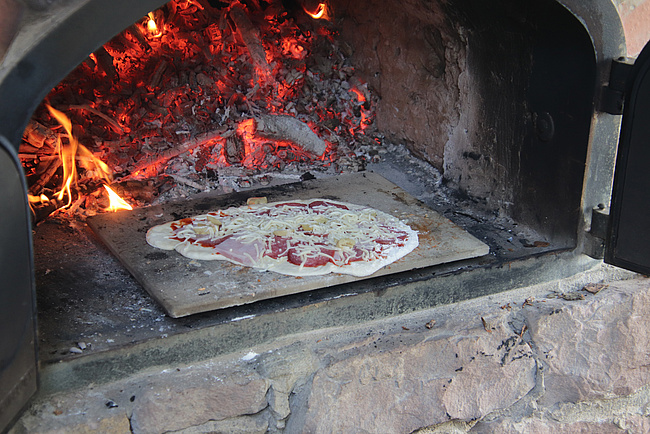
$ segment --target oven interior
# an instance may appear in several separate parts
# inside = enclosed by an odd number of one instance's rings
[[[284,333],[343,324],[387,316],[501,291],[525,284],[562,277],[594,264],[582,256],[570,266],[584,228],[582,196],[597,80],[596,60],[591,37],[580,21],[561,4],[548,0],[523,4],[510,0],[458,2],[437,1],[369,2],[331,1],[332,21],[316,22],[304,13],[318,6],[294,2],[242,2],[245,10],[276,10],[313,32],[323,29],[335,37],[346,67],[354,69],[354,82],[363,84],[373,99],[373,134],[348,146],[364,162],[344,169],[376,172],[490,246],[489,256],[346,284],[183,318],[170,319],[81,220],[51,216],[34,225],[34,252],[39,330],[39,355],[41,362],[50,363],[140,343],[175,338],[173,357],[181,361],[189,351],[182,337],[187,332],[200,330],[220,340],[209,352],[216,354]],[[124,7],[122,16],[133,22],[143,20],[142,5]],[[97,32],[86,30],[88,36],[118,33],[125,26],[105,22]],[[235,330],[240,321],[260,317],[253,329]],[[218,11],[230,5],[216,2],[192,2]],[[50,89],[43,89],[31,110],[42,111],[41,100]],[[255,185],[223,192],[234,196],[260,186]],[[309,171],[300,165],[288,180]],[[314,171],[317,176],[332,176],[331,170]],[[96,49],[110,38],[98,36]],[[78,63],[58,67],[71,71]]]

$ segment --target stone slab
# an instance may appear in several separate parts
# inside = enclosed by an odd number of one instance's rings
[[[527,394],[535,386],[536,366],[531,348],[509,328],[506,314],[490,320],[493,325],[487,330],[477,316],[462,322],[456,322],[453,329],[441,334],[438,329],[418,334],[419,343],[406,343],[413,334],[410,323],[405,331],[394,336],[372,336],[358,346],[336,354],[340,359],[315,374],[306,403],[301,425],[290,419],[289,432],[327,433],[332,432],[376,432],[407,433],[424,426],[454,420],[477,420],[492,412],[507,408]],[[421,325],[417,329],[427,329]]]
[[[522,310],[531,338],[536,344],[545,365],[545,396],[541,401],[550,405],[559,402],[577,402],[596,399],[611,399],[632,394],[650,383],[650,315],[650,294],[647,281],[640,279],[620,284],[609,285],[593,296],[586,291],[573,292],[575,300],[568,302],[561,298],[547,300],[543,303],[535,303]],[[556,413],[555,418],[560,421],[561,415]]]
[[[482,256],[489,253],[489,247],[394,184],[371,171],[314,180],[227,195],[205,195],[194,199],[122,212],[101,214],[88,219],[88,224],[113,253],[143,286],[151,296],[161,304],[170,316],[178,317],[346,283],[358,280]],[[202,261],[190,260],[173,251],[169,252],[153,248],[145,242],[146,231],[151,227],[168,221],[205,213],[212,210],[245,204],[247,197],[266,196],[269,201],[324,198],[369,206],[396,216],[419,232],[420,246],[407,256],[367,277],[357,277],[340,274],[331,274],[323,276],[295,277],[260,271],[222,261]]]

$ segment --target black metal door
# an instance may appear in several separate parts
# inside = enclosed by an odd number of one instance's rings
[[[650,274],[650,42],[645,47],[635,62],[628,79],[625,94],[625,101],[613,188],[609,228],[605,254],[605,262],[644,274]]]
[[[0,329],[2,333],[0,340],[0,433],[5,430],[35,392],[37,387],[37,371],[34,282],[30,214],[22,168],[12,146],[0,135],[0,229],[0,297]]]

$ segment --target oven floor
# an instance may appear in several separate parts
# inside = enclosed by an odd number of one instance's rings
[[[157,304],[96,236],[86,223],[50,218],[34,228],[35,270],[37,298],[40,360],[47,363],[112,349],[152,339],[162,339],[177,334],[267,313],[357,294],[365,291],[371,293],[380,287],[375,278],[361,283],[351,290],[343,285],[227,309],[193,315],[182,318],[172,318]],[[403,147],[393,147],[380,163],[368,165],[368,169],[378,173],[453,222],[489,246],[491,255],[459,265],[455,264],[418,273],[418,278],[425,274],[430,276],[488,265],[503,264],[553,251],[566,250],[569,246],[548,245],[534,241],[545,241],[542,237],[505,218],[481,209],[481,205],[466,197],[457,197],[446,190],[440,181],[440,175],[428,165],[415,159]],[[386,285],[399,285],[399,276]],[[404,281],[412,281],[413,275],[400,278]]]

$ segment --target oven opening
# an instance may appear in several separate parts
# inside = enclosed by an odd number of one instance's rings
[[[68,348],[76,342],[102,350],[268,312],[357,296],[381,298],[386,292],[413,291],[412,302],[388,302],[375,313],[357,307],[345,310],[350,317],[394,314],[418,309],[421,301],[410,284],[448,278],[464,270],[482,269],[576,249],[583,226],[581,201],[595,90],[596,66],[592,41],[579,20],[558,3],[543,0],[524,6],[510,0],[487,4],[454,2],[344,2],[241,1],[236,3],[174,0],[144,16],[133,16],[133,24],[102,45],[57,85],[37,108],[24,134],[19,154],[29,182],[30,200],[36,224],[34,240],[42,360],[49,362],[72,356]],[[144,210],[198,200],[206,194],[221,195],[225,205],[259,190],[269,195],[292,191],[296,183],[326,183],[343,176],[362,177],[372,172],[488,245],[489,255],[333,286],[179,319],[170,318],[87,225],[93,218],[113,213],[112,207]],[[426,296],[422,307],[485,294],[484,290],[452,290]],[[205,264],[185,264],[183,273],[206,273]]]

